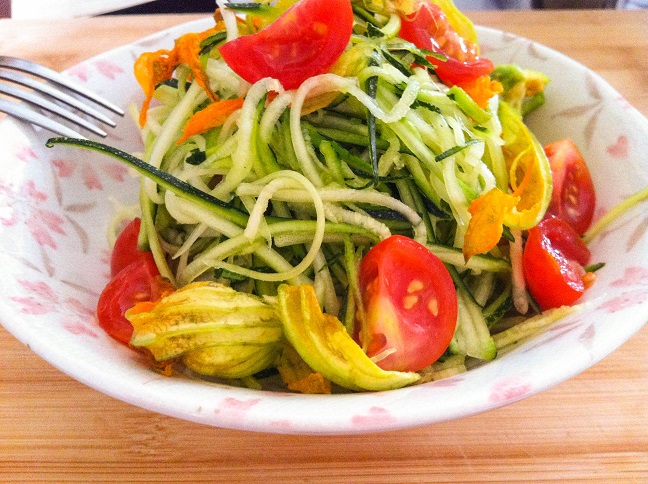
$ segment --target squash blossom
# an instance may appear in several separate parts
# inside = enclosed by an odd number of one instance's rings
[[[189,369],[204,375],[226,378],[245,378],[276,364],[283,346],[282,323],[275,306],[254,295],[238,292],[226,286],[213,282],[198,282],[187,285],[155,303],[141,303],[128,310],[125,317],[132,323],[134,330],[130,343],[134,347],[146,348],[158,362],[180,360]]]

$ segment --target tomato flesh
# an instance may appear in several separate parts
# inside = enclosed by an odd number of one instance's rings
[[[460,36],[451,26],[441,8],[429,1],[422,4],[421,9],[412,16],[402,18],[401,27],[399,36],[421,48],[447,57],[446,61],[430,56],[428,60],[436,66],[436,73],[442,81],[451,85],[466,83],[491,73],[494,69],[494,65],[490,60],[482,58],[477,55],[477,47]]]
[[[545,148],[545,152],[549,160],[552,172],[553,184],[552,198],[547,211],[548,216],[555,216],[566,221],[581,235],[589,228],[592,220],[596,202],[596,194],[590,173],[580,152],[571,139],[565,139],[548,144]]]
[[[578,234],[567,222],[555,217],[551,217],[543,220],[535,227],[529,230],[528,236],[523,254],[523,270],[528,289],[543,310],[573,304],[582,296],[586,289],[584,278],[587,274],[584,267],[589,262],[591,255],[589,250]]]
[[[240,37],[224,44],[219,50],[226,63],[246,81],[253,83],[267,77],[278,79],[285,89],[295,89],[305,80],[313,76],[325,73],[339,57],[345,49],[351,37],[354,19],[351,4],[348,0],[301,0],[283,13],[280,17],[267,27],[257,33]]]
[[[359,283],[365,310],[365,320],[358,322],[355,337],[370,358],[382,354],[387,356],[377,359],[376,364],[385,370],[408,371],[418,371],[436,361],[448,347],[454,334],[457,318],[457,297],[452,279],[444,264],[425,247],[412,239],[402,236],[392,236],[373,247],[362,260],[359,272]]]

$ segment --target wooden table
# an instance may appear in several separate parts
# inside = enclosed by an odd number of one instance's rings
[[[67,480],[86,482],[124,481],[333,482],[446,482],[594,480],[600,482],[648,482],[648,325],[620,349],[584,373],[544,393],[503,408],[461,420],[401,431],[370,435],[327,437],[268,435],[212,428],[159,415],[125,404],[86,387],[51,367],[0,327],[0,481],[60,482]],[[557,49],[599,72],[634,105],[648,115],[648,11],[541,12],[476,12],[471,15],[475,22],[527,36]],[[188,16],[106,17],[69,21],[0,21],[0,53],[29,58],[61,70],[93,55],[195,17]]]

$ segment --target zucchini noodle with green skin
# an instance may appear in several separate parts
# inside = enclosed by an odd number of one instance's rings
[[[474,255],[467,264],[460,254],[470,215],[468,209],[472,200],[496,186],[508,187],[508,176],[502,152],[501,127],[495,114],[496,100],[478,116],[470,115],[473,108],[422,67],[413,62],[426,54],[411,55],[416,48],[396,36],[401,22],[396,15],[387,16],[381,37],[369,37],[359,21],[349,47],[347,64],[341,69],[354,75],[327,73],[308,78],[297,90],[286,91],[274,79],[263,79],[249,86],[231,72],[214,47],[202,58],[213,90],[222,99],[244,96],[243,108],[232,113],[223,125],[175,144],[187,119],[208,102],[195,81],[189,85],[186,65],[177,67],[178,87],[162,84],[155,93],[160,105],[150,108],[147,123],[142,130],[144,160],[246,214],[244,223],[211,212],[173,195],[165,195],[150,181],[145,182],[143,191],[154,225],[146,224],[148,240],[162,239],[165,252],[157,257],[172,261],[174,279],[181,287],[199,279],[216,279],[240,290],[262,295],[275,295],[278,282],[313,283],[324,312],[343,317],[348,328],[353,328],[353,313],[347,310],[351,285],[344,262],[344,243],[352,240],[355,264],[372,245],[394,234],[405,234],[426,245],[455,270],[455,278],[472,279],[491,272],[497,275],[482,285],[483,300],[487,303],[510,271],[509,260],[490,255]],[[460,299],[462,306],[472,308],[467,326],[475,329],[467,339],[486,338],[486,344],[469,344],[463,336],[452,347],[457,351],[491,359],[493,353],[486,322],[468,295]],[[331,102],[310,113],[309,101],[327,96]],[[226,22],[229,38],[239,37],[235,22]],[[188,163],[196,152],[203,153],[203,161],[196,165]],[[375,145],[376,166],[372,166],[371,142]],[[368,80],[374,81],[375,90],[367,91]],[[285,236],[289,224],[294,225],[294,233]],[[373,132],[367,121],[374,117]]]
[[[454,338],[443,359],[420,373],[422,382],[465,371],[471,358],[488,360],[507,347],[574,310],[562,309],[539,314],[492,337],[492,327],[508,327],[504,318],[514,305],[524,313],[529,302],[521,281],[521,230],[511,230],[515,237],[510,246],[501,243],[488,252],[465,258],[462,250],[472,216],[471,203],[494,189],[507,193],[516,169],[505,162],[503,128],[498,115],[499,96],[494,96],[485,108],[478,106],[461,88],[445,86],[423,61],[429,53],[398,37],[400,17],[386,12],[370,13],[361,2],[353,2],[356,19],[350,44],[331,72],[309,77],[295,90],[285,90],[277,79],[265,78],[251,84],[238,77],[221,57],[218,48],[226,39],[204,48],[200,57],[210,88],[220,101],[243,98],[241,107],[227,114],[222,123],[178,142],[190,117],[213,104],[188,65],[179,63],[173,81],[160,83],[155,90],[156,106],[150,107],[141,134],[143,145],[141,160],[97,144],[61,139],[51,141],[89,147],[121,159],[143,174],[140,196],[142,212],[141,246],[151,250],[162,275],[181,287],[200,281],[214,281],[255,297],[276,297],[280,283],[312,285],[323,312],[339,318],[349,334],[354,333],[355,319],[362,314],[357,271],[358,263],[371,247],[395,234],[406,235],[424,245],[447,266],[457,291],[459,314]],[[242,36],[232,10],[225,8],[222,13],[228,41]],[[376,382],[387,376],[372,372]]]

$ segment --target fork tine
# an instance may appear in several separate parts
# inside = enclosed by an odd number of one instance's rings
[[[61,91],[46,83],[38,81],[34,78],[18,74],[0,69],[0,79],[7,80],[13,83],[22,85],[58,100],[98,120],[99,121],[112,127],[116,127],[116,122],[90,106],[81,102],[77,99]]]
[[[87,139],[77,132],[43,115],[30,110],[23,105],[0,98],[0,111],[32,124],[36,125],[62,136],[85,139]]]
[[[42,78],[58,84],[73,91],[121,116],[124,116],[124,110],[104,99],[84,87],[72,82],[54,70],[26,60],[8,56],[0,56],[0,67],[8,68],[25,72]]]
[[[8,85],[0,83],[0,92],[15,98],[23,100],[47,111],[51,113],[62,117],[73,123],[85,128],[102,137],[106,137],[107,133],[75,114],[68,111],[57,105],[30,92]]]

